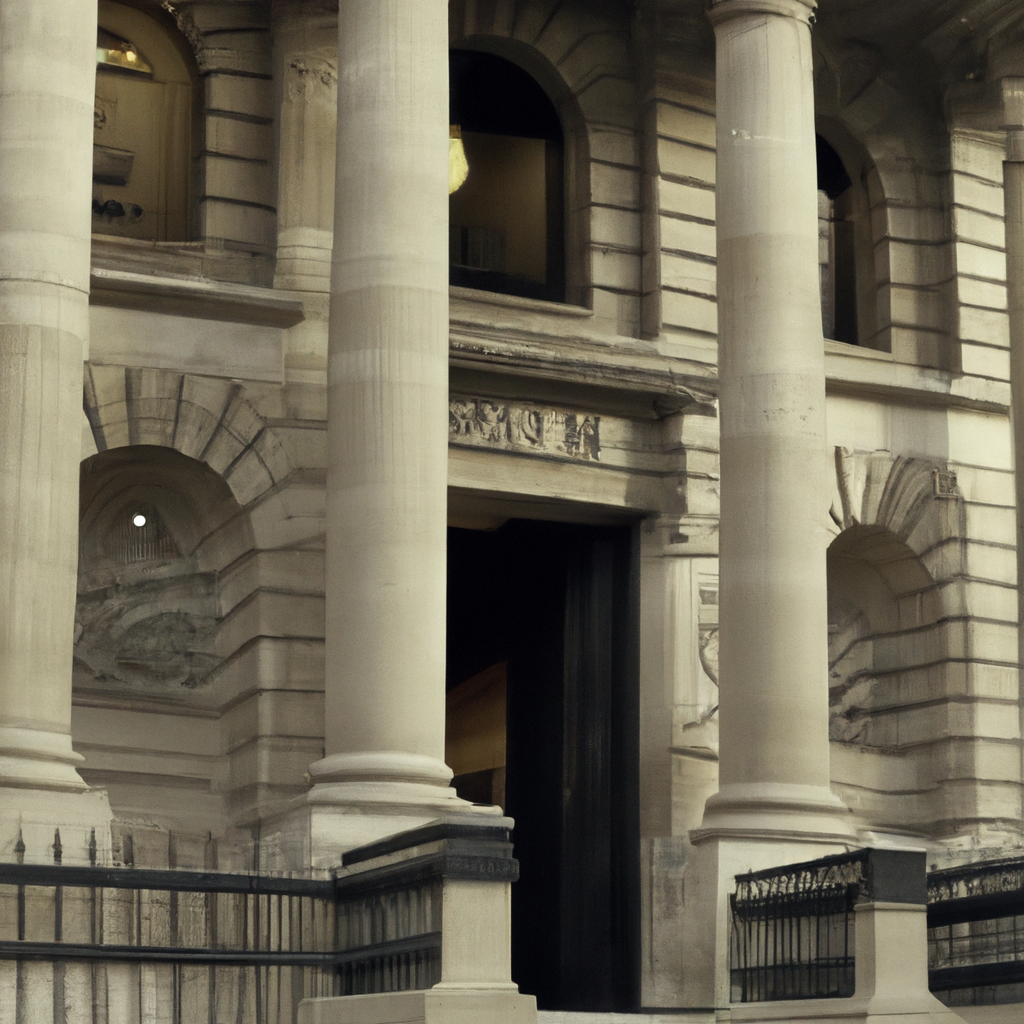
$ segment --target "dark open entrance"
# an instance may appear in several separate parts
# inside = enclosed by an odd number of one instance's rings
[[[505,811],[515,819],[514,843],[522,874],[512,893],[512,960],[514,980],[546,1010],[629,1011],[639,1007],[638,641],[638,562],[634,529],[513,520],[493,532],[449,529],[448,663],[450,758],[461,794],[471,799],[504,799]],[[498,764],[498,732],[504,741],[504,764]],[[500,693],[505,692],[503,730],[499,724]]]

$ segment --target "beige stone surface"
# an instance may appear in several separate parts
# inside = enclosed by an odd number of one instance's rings
[[[937,861],[992,857],[1019,849],[1021,800],[1015,443],[1020,314],[1019,77],[1012,34],[955,0],[926,37],[876,0],[869,6],[906,54],[929,50],[927,68],[866,46],[862,11],[815,25],[814,115],[855,173],[859,346],[821,341],[807,256],[812,193],[807,76],[790,82],[800,63],[739,59],[714,98],[712,31],[699,4],[452,0],[446,29],[452,46],[486,49],[523,66],[552,98],[565,127],[567,304],[445,287],[443,176],[445,18],[433,2],[396,53],[417,89],[376,95],[359,76],[395,24],[367,33],[354,21],[339,61],[335,15],[307,2],[177,4],[159,26],[197,82],[188,232],[172,243],[94,235],[89,273],[88,182],[94,10],[54,2],[34,40],[19,8],[0,0],[0,312],[0,576],[0,701],[7,780],[51,763],[48,783],[106,785],[118,815],[137,831],[138,862],[199,864],[207,831],[221,838],[221,866],[254,863],[229,836],[232,826],[261,829],[261,864],[283,869],[336,864],[340,848],[431,816],[443,802],[442,521],[490,527],[514,516],[582,523],[640,523],[641,1005],[672,1007],[688,1001],[685,977],[717,911],[694,909],[692,830],[723,773],[808,775],[835,790],[865,828],[927,836]],[[192,500],[189,565],[137,566],[132,600],[83,586],[80,627],[111,611],[113,623],[81,642],[71,691],[77,461],[136,451],[131,493],[165,501],[154,450],[193,460],[173,505]],[[193,586],[197,573],[217,578],[206,596],[216,635],[188,649],[215,662],[197,689],[125,683],[158,661],[180,667],[181,637],[161,651],[153,619]],[[69,811],[33,790],[6,788],[1,840],[12,856],[14,811],[39,805],[22,827],[33,858],[50,859],[58,817],[65,850],[85,851],[96,800]],[[306,803],[308,768],[327,752],[376,753],[359,771],[433,777],[433,789],[406,781],[364,815],[370,792],[313,791],[352,804]],[[729,592],[741,543],[756,569],[788,537],[793,559],[776,563],[731,645]],[[720,615],[725,686],[739,658],[768,695],[735,738],[728,703],[716,712]],[[735,425],[737,329],[748,347],[742,400],[778,413],[764,446],[751,423]],[[989,50],[989,78],[948,85],[954,42]],[[235,505],[222,520],[203,514],[199,472],[217,474]],[[772,92],[770,132],[749,129],[752,68]],[[863,533],[899,540],[897,564],[878,575],[878,550],[852,542]],[[844,546],[848,572],[800,570],[831,543]],[[768,843],[743,867],[811,855],[806,848]],[[127,1015],[132,978],[110,972],[110,1014]],[[137,665],[109,638],[153,632]],[[832,680],[830,714],[802,683],[812,674]],[[797,400],[791,372],[814,377],[815,398]],[[26,991],[52,996],[53,976],[34,970]],[[905,73],[937,102],[928,110],[897,79]],[[577,447],[565,425],[573,415],[595,429]],[[712,865],[722,889],[736,864],[724,853]],[[334,321],[330,326],[331,249],[337,236]],[[841,598],[853,603],[850,620],[824,615]],[[355,655],[324,654],[332,631]],[[741,45],[776,30],[767,14]],[[344,3],[343,16],[362,20],[371,5]],[[33,635],[35,662],[9,639]],[[81,542],[102,546],[85,513]],[[828,662],[819,648],[830,628],[836,649]],[[783,302],[798,264],[804,285]],[[150,1006],[167,984],[151,973]],[[773,35],[772,56],[794,41]]]

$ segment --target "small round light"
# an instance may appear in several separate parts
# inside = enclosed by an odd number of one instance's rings
[[[140,528],[146,525],[147,520],[146,516],[140,513],[133,515],[132,522],[134,526]]]

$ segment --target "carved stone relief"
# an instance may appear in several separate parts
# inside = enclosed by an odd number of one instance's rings
[[[719,682],[718,672],[719,654],[718,591],[717,577],[703,576],[699,579],[698,594],[698,602],[699,657],[701,665],[708,678],[717,686]]]
[[[288,91],[290,96],[294,98],[316,92],[328,92],[332,98],[336,92],[337,78],[336,62],[314,54],[306,54],[293,58],[288,65],[289,70]]]
[[[92,546],[80,563],[74,651],[74,684],[77,689],[126,690],[154,695],[202,688],[216,661],[216,574],[197,571],[192,559],[183,556],[154,506],[134,503],[115,518],[101,544]],[[133,512],[143,525],[135,526],[130,519]]]
[[[450,400],[449,431],[451,441],[456,444],[497,448],[512,451],[530,452],[577,461],[600,461],[600,417],[580,412],[491,399],[452,396]]]

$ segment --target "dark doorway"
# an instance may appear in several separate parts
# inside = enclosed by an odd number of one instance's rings
[[[514,842],[521,875],[512,892],[512,963],[514,980],[546,1010],[627,1011],[639,1008],[638,625],[638,563],[635,531],[629,527],[599,527],[515,520],[492,532],[449,529],[448,692],[462,689],[468,679],[483,693],[502,667],[505,698],[505,765],[486,784],[468,774],[458,780],[468,798],[488,790],[503,795],[506,812],[515,819]]]

